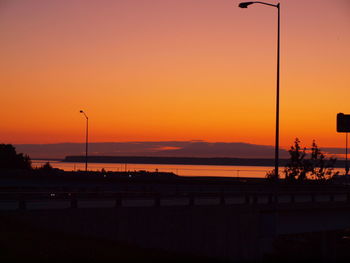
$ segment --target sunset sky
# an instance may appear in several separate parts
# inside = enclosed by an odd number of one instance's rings
[[[239,9],[237,0],[10,0],[0,0],[0,80],[1,88],[0,119],[0,143],[36,143],[83,142],[85,138],[85,118],[78,112],[82,108],[90,118],[90,142],[173,140],[171,141],[202,140],[210,142],[244,142],[274,146],[275,130],[276,57],[277,8],[254,4],[247,9]],[[309,146],[314,138],[321,147],[344,147],[345,135],[336,133],[336,113],[341,112],[350,114],[350,0],[281,0],[281,50],[280,143],[282,147],[289,147],[297,136]]]

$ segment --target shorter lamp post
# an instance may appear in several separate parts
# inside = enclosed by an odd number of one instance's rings
[[[82,110],[80,110],[80,114],[81,113],[85,116],[86,120],[86,147],[85,162],[85,170],[87,173],[88,159],[88,117],[84,111]]]

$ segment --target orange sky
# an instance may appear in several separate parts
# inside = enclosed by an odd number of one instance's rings
[[[1,86],[0,123],[0,141],[6,143],[39,143],[84,142],[85,118],[78,111],[83,108],[90,118],[90,140],[95,142],[112,141],[194,140],[232,142],[246,142],[274,146],[275,114],[276,37],[276,9],[260,5],[251,6],[247,9],[237,8],[239,1],[225,0],[57,0],[2,0],[0,4],[0,82]],[[344,147],[344,135],[336,133],[335,121],[337,112],[350,113],[350,0],[281,0],[281,78],[280,145],[289,147],[297,136],[308,146],[314,138],[321,147]]]

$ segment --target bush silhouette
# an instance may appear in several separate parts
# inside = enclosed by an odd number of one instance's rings
[[[327,158],[318,147],[315,141],[313,141],[310,154],[307,154],[307,149],[300,146],[300,141],[297,137],[294,143],[291,147],[289,151],[290,157],[289,161],[285,167],[284,171],[286,180],[295,181],[295,180],[302,181],[308,179],[324,180],[332,178],[334,176],[338,175],[338,172],[334,172],[334,166],[337,158]]]
[[[36,169],[39,170],[49,172],[53,170],[54,169],[49,162],[47,162],[39,168]]]
[[[17,154],[14,146],[10,144],[0,144],[0,169],[23,169],[28,170],[32,169],[31,165],[31,161],[28,155],[24,155],[21,153]]]

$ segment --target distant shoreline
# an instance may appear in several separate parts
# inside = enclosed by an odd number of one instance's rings
[[[252,158],[225,158],[219,157],[215,158],[193,157],[165,157],[143,156],[88,156],[88,163],[117,163],[140,164],[166,164],[189,165],[206,165],[249,166],[274,166],[274,159]],[[66,156],[61,162],[85,162],[85,156]],[[337,160],[335,168],[341,168],[345,167],[345,160]],[[279,164],[282,167],[286,165],[289,159],[280,159]]]
[[[274,166],[274,159],[261,159],[227,158],[219,158],[187,157],[158,157],[136,156],[88,156],[88,162],[93,163],[118,163],[141,164],[166,164],[189,165],[217,165],[240,166]],[[85,156],[67,156],[61,161],[66,162],[85,162]],[[285,165],[288,160],[284,159],[279,161],[281,165]]]

